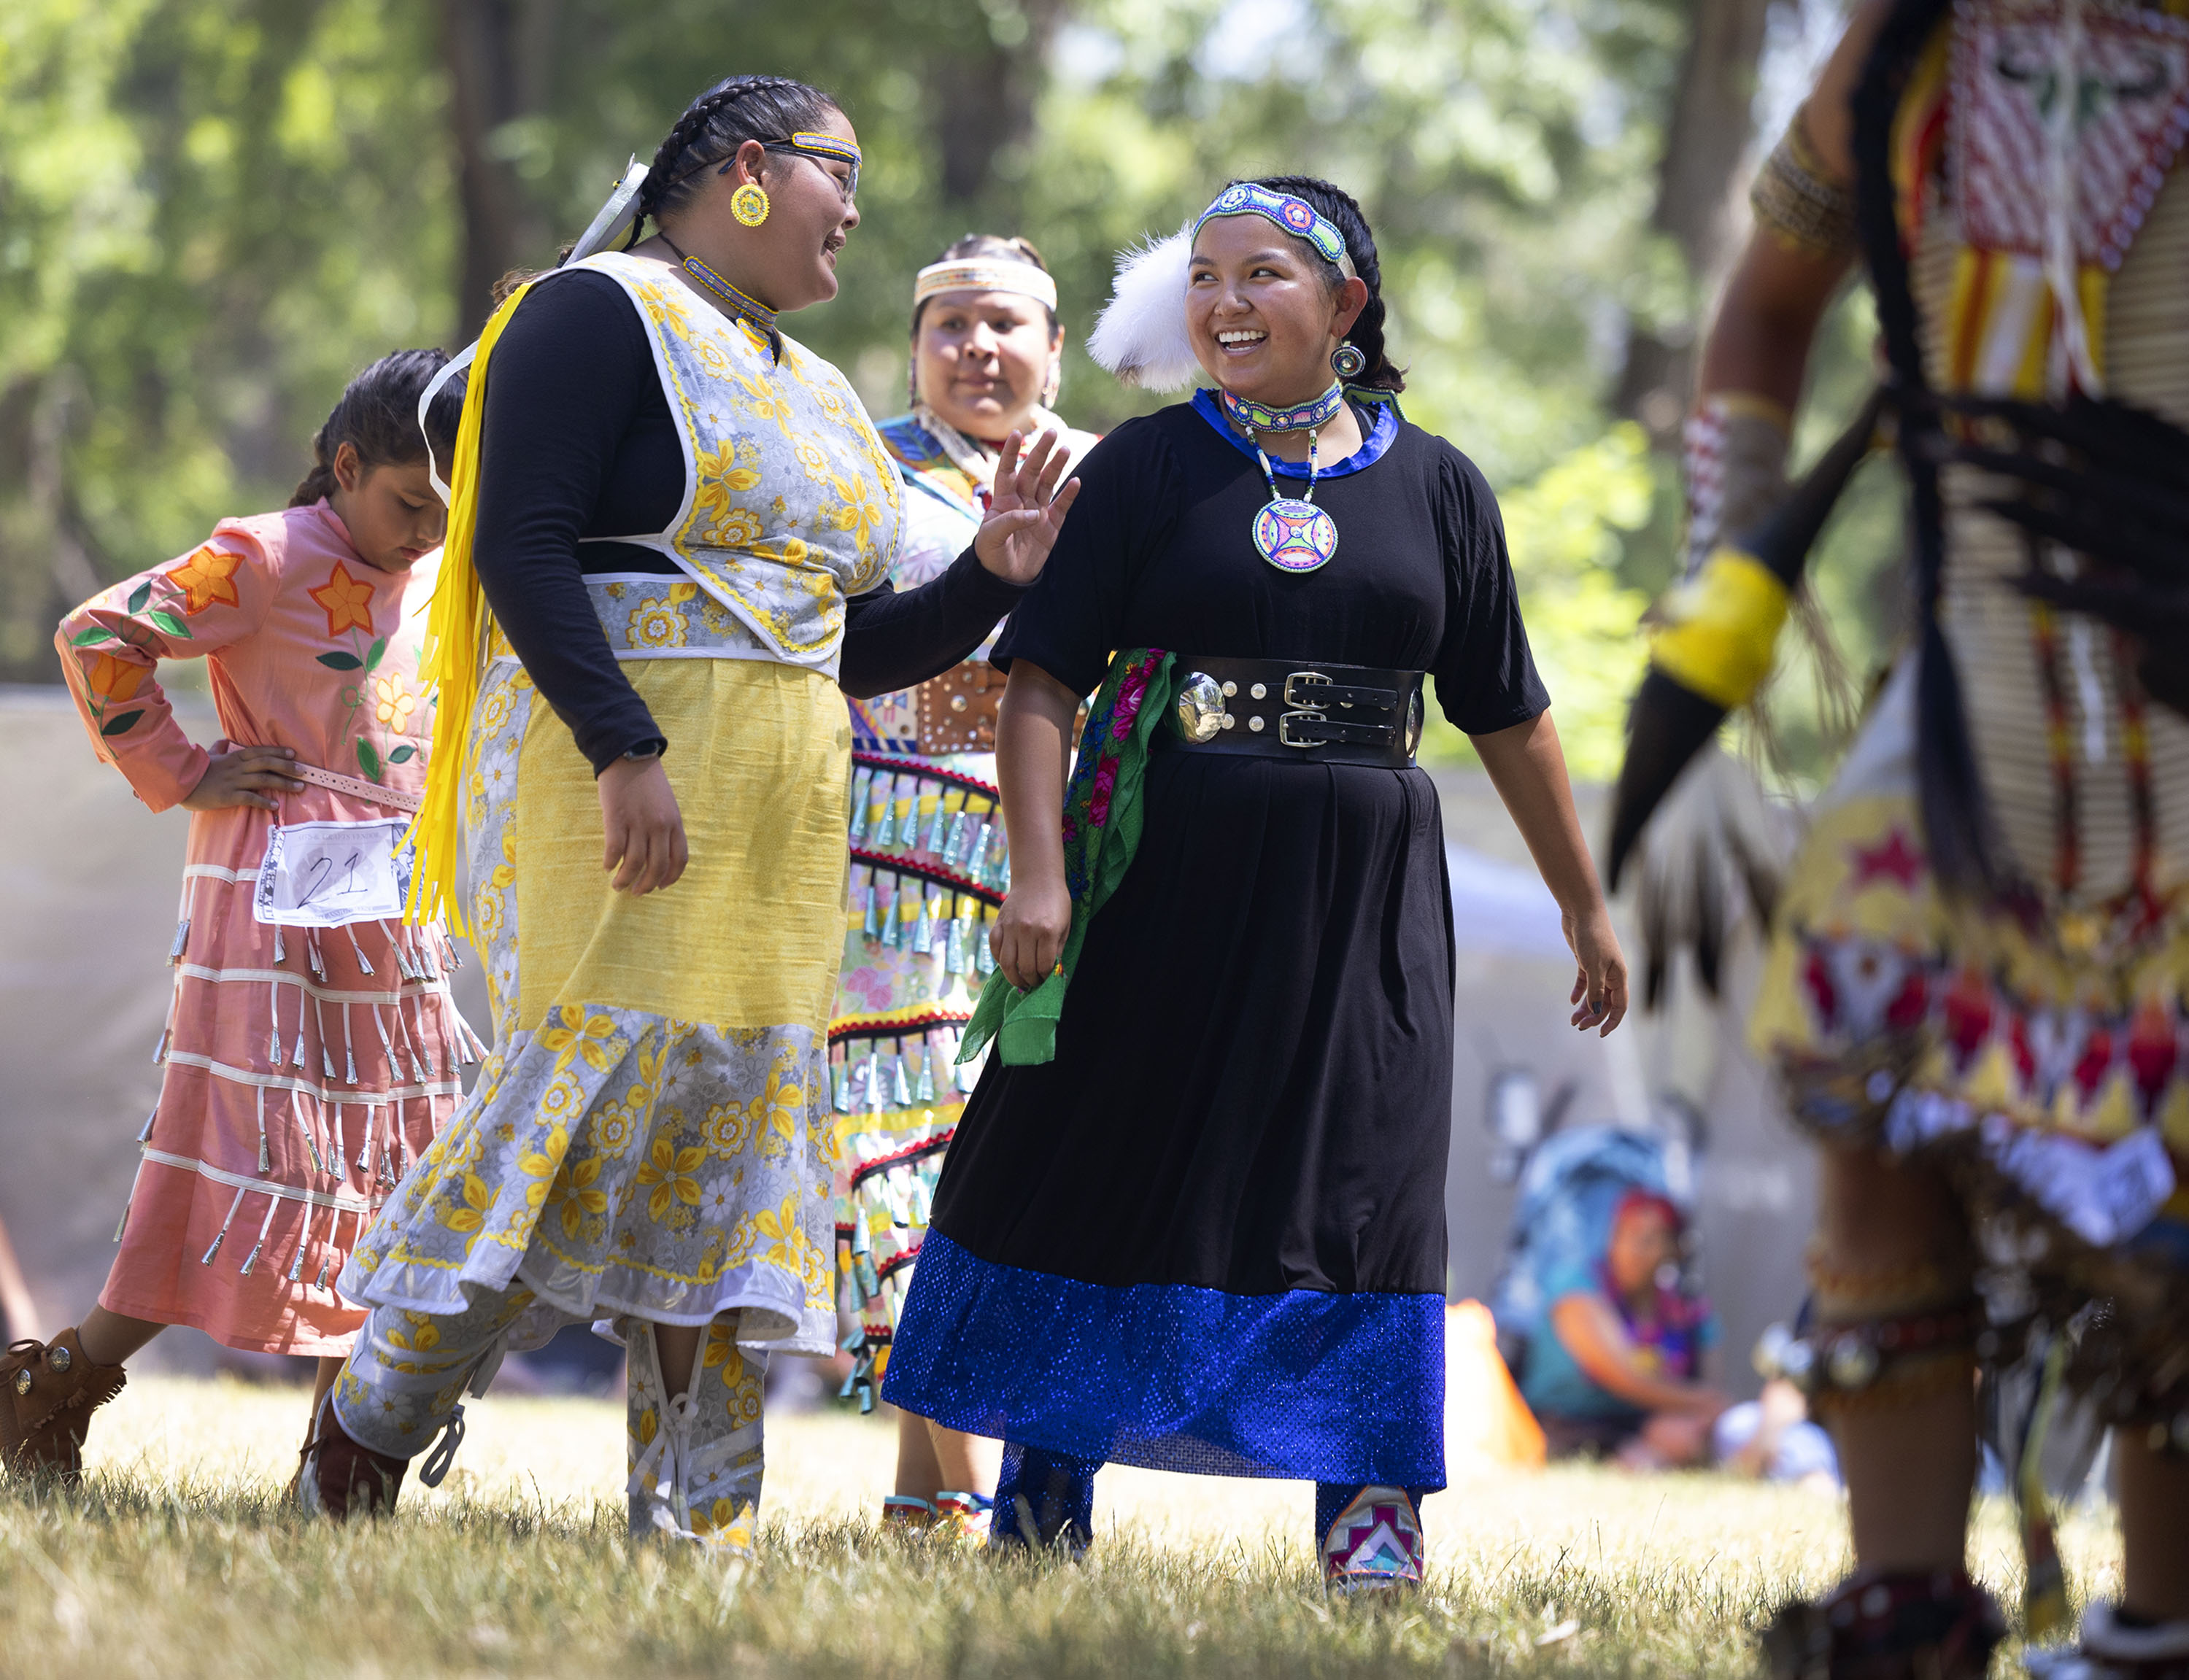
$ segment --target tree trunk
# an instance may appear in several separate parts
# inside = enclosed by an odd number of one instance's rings
[[[1770,0],[1693,0],[1693,27],[1668,124],[1651,227],[1677,243],[1699,293],[1713,288],[1727,262],[1737,220],[1731,194],[1752,133],[1751,111]],[[1615,403],[1620,412],[1644,424],[1659,448],[1674,447],[1692,392],[1694,331],[1692,327],[1660,335],[1638,326],[1632,333]]]
[[[546,225],[518,173],[523,134],[512,125],[544,110],[549,90],[557,0],[442,0],[440,46],[451,89],[451,127],[456,155],[463,226],[459,273],[460,341],[474,337],[491,312],[493,290],[498,280],[513,268],[543,266],[552,259]]]
[[[927,76],[942,164],[942,197],[950,208],[1010,216],[1018,209],[1015,183],[1024,169],[1019,155],[1033,136],[1036,104],[1045,81],[1044,65],[1056,30],[1072,9],[1068,0],[1021,0],[1006,23],[980,9],[973,11],[975,38],[960,51],[947,45],[930,59]]]

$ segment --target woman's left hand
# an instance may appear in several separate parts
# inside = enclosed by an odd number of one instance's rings
[[[1564,916],[1564,931],[1578,964],[1576,979],[1569,1001],[1575,1006],[1570,1023],[1581,1031],[1599,1026],[1601,1036],[1606,1036],[1621,1023],[1628,1007],[1628,970],[1606,906],[1599,900],[1594,910],[1583,917]]]
[[[982,567],[1003,580],[1020,585],[1030,584],[1043,570],[1069,508],[1080,491],[1077,477],[1057,488],[1069,459],[1058,433],[1045,431],[1022,457],[1022,435],[1015,431],[1004,441],[994,480],[989,510],[975,538],[974,549]]]

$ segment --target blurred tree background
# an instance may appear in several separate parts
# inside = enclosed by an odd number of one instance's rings
[[[795,334],[849,371],[878,415],[902,408],[909,274],[969,228],[1028,234],[1055,268],[1074,344],[1061,408],[1096,430],[1160,401],[1117,386],[1077,351],[1122,246],[1179,225],[1230,175],[1303,169],[1348,186],[1377,227],[1410,415],[1473,454],[1501,493],[1534,638],[1577,770],[1600,777],[1616,767],[1621,708],[1642,665],[1636,619],[1676,568],[1681,517],[1675,453],[1695,338],[1717,272],[1745,227],[1745,180],[1838,28],[1838,0],[808,0],[797,7],[694,0],[6,0],[0,33],[0,680],[53,680],[52,623],[104,581],[189,547],[221,516],[280,506],[305,465],[307,440],[352,370],[399,345],[464,342],[503,271],[544,265],[586,222],[630,154],[645,157],[689,99],[722,74],[772,69],[811,79],[842,99],[865,147],[861,228],[843,258],[843,296],[790,324]],[[1821,591],[1861,671],[1889,645],[1898,514],[1888,474],[1872,474],[1830,534]],[[1830,322],[1802,443],[1817,448],[1858,402],[1869,360],[1867,299],[1852,293]],[[1791,777],[1813,775],[1828,744],[1798,682],[1788,682],[1780,732]],[[1447,730],[1431,753],[1465,754]]]

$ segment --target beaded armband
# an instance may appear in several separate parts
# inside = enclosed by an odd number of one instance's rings
[[[1799,112],[1758,172],[1749,196],[1756,223],[1782,245],[1794,250],[1829,256],[1852,250],[1858,243],[1853,189],[1828,179],[1822,162],[1806,136]]]

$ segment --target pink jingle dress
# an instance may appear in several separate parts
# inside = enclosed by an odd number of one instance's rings
[[[407,927],[392,916],[326,926],[279,926],[256,919],[253,895],[275,825],[388,823],[406,819],[424,783],[431,710],[417,669],[438,550],[406,573],[380,571],[358,555],[339,516],[325,503],[223,523],[192,553],[114,585],[65,618],[56,636],[65,672],[96,749],[155,812],[183,801],[205,772],[210,754],[184,734],[156,679],[159,659],[205,657],[226,745],[275,745],[293,748],[307,786],[277,797],[278,814],[246,806],[192,813],[175,942],[173,1002],[155,1057],[164,1074],[101,1305],[118,1314],[196,1328],[236,1349],[320,1356],[344,1355],[365,1315],[333,1289],[342,1263],[398,1178],[449,1118],[460,1095],[459,1066],[480,1052],[448,991],[453,954],[439,928]]]

